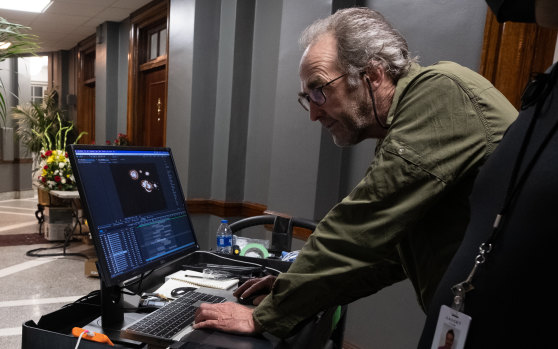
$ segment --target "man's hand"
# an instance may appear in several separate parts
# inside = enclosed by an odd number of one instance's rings
[[[247,298],[254,294],[261,294],[252,300],[252,304],[257,305],[260,303],[271,290],[276,278],[275,276],[269,275],[262,278],[256,278],[249,280],[242,284],[239,288],[234,291],[233,296],[240,298]]]
[[[223,303],[215,304],[202,303],[196,312],[193,328],[196,329],[215,329],[227,332],[242,334],[254,334],[258,333],[252,316],[253,310],[239,304],[231,302],[227,302]]]

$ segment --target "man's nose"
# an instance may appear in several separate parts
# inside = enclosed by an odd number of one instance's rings
[[[324,112],[322,108],[314,103],[311,102],[310,105],[310,109],[309,114],[310,112],[310,117],[311,121],[316,121],[320,119],[323,115]]]

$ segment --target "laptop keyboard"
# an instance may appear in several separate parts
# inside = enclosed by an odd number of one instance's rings
[[[195,291],[191,291],[174,300],[144,317],[133,324],[125,330],[129,334],[134,334],[151,337],[155,337],[171,341],[172,337],[189,325],[193,322],[199,302],[208,303],[221,303],[226,301],[226,298],[222,297]]]

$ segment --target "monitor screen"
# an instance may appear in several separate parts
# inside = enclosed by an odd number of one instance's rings
[[[68,150],[70,160],[90,232],[92,236],[98,259],[99,274],[106,286],[114,286],[141,274],[173,261],[199,248],[187,210],[185,201],[170,148],[116,146],[69,145]]]

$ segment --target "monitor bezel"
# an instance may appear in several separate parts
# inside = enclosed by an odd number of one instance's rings
[[[196,234],[188,212],[186,202],[172,153],[171,149],[167,147],[127,146],[93,145],[72,144],[67,147],[67,151],[80,198],[84,214],[87,219],[88,226],[93,242],[97,256],[97,265],[99,276],[104,284],[108,287],[115,286],[122,286],[127,281],[137,278],[150,271],[161,268],[185,257],[191,253],[200,249]],[[95,219],[91,216],[89,207],[87,194],[82,185],[81,179],[81,174],[76,164],[76,150],[105,150],[128,151],[164,151],[169,153],[173,166],[177,183],[181,188],[180,193],[188,222],[192,230],[195,244],[160,258],[158,258],[134,270],[112,277],[110,274],[107,261],[104,254]]]

